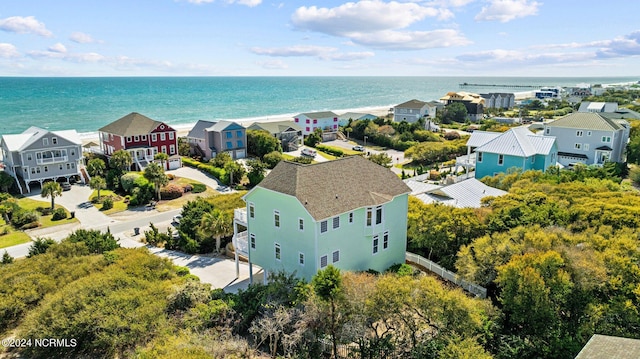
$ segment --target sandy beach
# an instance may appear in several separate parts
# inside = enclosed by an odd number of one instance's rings
[[[245,127],[249,126],[255,122],[263,122],[292,121],[297,114],[286,114],[270,116],[264,116],[251,118],[237,119],[228,119],[227,121],[237,122]],[[369,107],[353,109],[333,110],[334,113],[341,115],[348,112],[363,113],[370,114],[381,117],[386,116],[389,112],[389,108],[393,107],[393,105],[387,106]],[[90,142],[99,143],[99,136],[97,131],[95,132],[90,132],[78,133],[84,145]],[[178,137],[182,137],[186,136],[196,123],[190,123],[188,124],[182,124],[172,125],[173,128],[176,129]],[[320,112],[318,111],[307,111],[310,112]]]

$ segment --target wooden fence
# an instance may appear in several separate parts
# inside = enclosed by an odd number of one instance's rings
[[[460,278],[456,273],[452,272],[429,260],[416,254],[410,252],[406,252],[406,261],[420,266],[448,281],[453,283],[461,287],[465,290],[483,299],[487,297],[487,289],[476,284]]]

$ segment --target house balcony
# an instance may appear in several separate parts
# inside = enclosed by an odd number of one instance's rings
[[[36,158],[36,163],[39,165],[54,164],[52,163],[67,162],[68,160],[68,156],[58,156],[56,157]]]
[[[249,254],[248,253],[249,248],[248,247],[248,233],[247,231],[243,231],[234,235],[232,238],[232,243],[234,247],[235,250],[237,251],[238,255],[248,258]]]
[[[476,163],[476,153],[471,153],[470,155],[466,155],[462,156],[456,158],[456,165],[458,166],[467,167],[475,167]]]
[[[235,209],[234,210],[234,221],[246,227],[247,225],[247,213],[246,208],[237,208]]]

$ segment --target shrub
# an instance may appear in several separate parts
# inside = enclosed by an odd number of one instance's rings
[[[40,215],[44,216],[49,215],[52,213],[52,209],[49,207],[37,207],[36,210]]]
[[[171,174],[166,174],[166,175],[169,180],[173,180],[175,179],[175,175]]]
[[[24,209],[19,209],[13,213],[11,220],[12,224],[17,228],[20,228],[28,224],[37,223],[39,218],[37,212]],[[32,228],[34,227],[29,227]]]
[[[68,218],[67,217],[67,213],[65,209],[63,208],[56,208],[53,212],[52,220],[57,221],[55,220],[60,220]]]
[[[321,145],[317,145],[316,148],[317,149],[320,151],[324,152],[337,157],[342,157],[344,154],[344,152],[340,149],[332,147]]]
[[[440,180],[441,176],[440,172],[436,170],[430,170],[429,173],[429,179],[435,181]]]
[[[267,166],[267,168],[272,169],[281,161],[282,161],[283,157],[282,153],[281,153],[277,151],[274,151],[267,154],[263,157],[263,161]]]
[[[448,131],[450,132],[446,132],[443,137],[447,140],[451,140],[460,139],[460,137],[461,137],[459,133],[454,131]]]
[[[201,193],[206,191],[206,185],[205,185],[201,183],[195,183],[191,185],[193,186],[192,191],[194,193]]]
[[[123,190],[127,193],[131,193],[132,191],[136,186],[136,180],[143,176],[137,173],[127,173],[120,178],[120,183]]]
[[[105,197],[102,202],[102,210],[108,210],[112,208],[113,208],[113,201],[112,197],[108,196],[110,197]]]
[[[45,253],[50,246],[56,243],[53,239],[47,238],[36,238],[32,244],[29,248],[27,257],[30,258],[36,255],[42,254]]]
[[[304,156],[300,156],[293,159],[291,160],[294,162],[305,164],[309,164],[312,163],[313,159],[309,157]]]
[[[169,185],[162,187],[160,192],[161,194],[161,198],[167,200],[169,200],[181,197],[183,193],[183,188],[176,184],[169,184]]]

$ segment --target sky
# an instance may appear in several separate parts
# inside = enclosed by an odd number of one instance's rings
[[[359,1],[313,0],[282,1],[254,0],[2,0],[0,7],[0,76],[519,76],[582,77],[640,76],[640,0],[429,0],[363,0]]]

